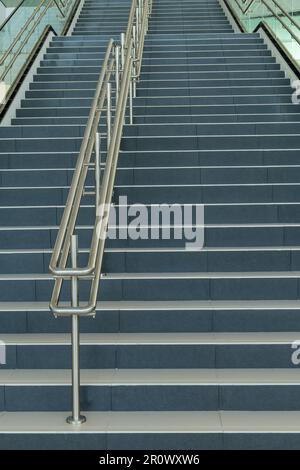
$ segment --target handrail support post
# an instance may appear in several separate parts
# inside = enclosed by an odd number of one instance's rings
[[[117,45],[115,47],[115,75],[116,93],[116,100],[118,99],[119,93],[119,89],[120,71],[120,65],[119,61],[120,55],[120,47],[121,46]]]
[[[111,131],[111,108],[111,84],[109,81],[107,84],[107,126],[107,150],[109,146],[110,145]]]
[[[133,46],[132,50],[133,66],[132,75],[133,73],[134,77],[136,76],[136,72],[137,70],[136,66],[136,62],[138,47],[137,38],[138,38],[137,34],[137,30],[135,26],[133,26]],[[133,78],[132,83],[132,96],[135,97],[136,97],[136,80],[137,79]]]
[[[131,77],[130,81],[129,92],[129,111],[130,125],[134,124],[133,123],[133,80]]]
[[[120,37],[121,39],[121,71],[125,70],[124,69],[124,64],[125,52],[124,48],[125,50],[125,34],[123,33],[122,32]]]
[[[86,421],[86,417],[80,414],[80,348],[79,325],[79,315],[72,315],[71,319],[72,323],[72,331],[71,335],[72,347],[72,405],[73,403],[72,411],[72,415],[67,418],[67,424],[80,425]],[[71,235],[71,260],[73,269],[77,267],[78,239],[77,235]],[[78,280],[77,276],[73,276],[71,280],[71,299],[72,307],[78,307]]]
[[[97,213],[98,208],[100,201],[100,190],[101,170],[101,147],[100,149],[101,141],[101,136],[99,132],[96,132],[95,141],[95,192],[96,198],[95,202],[96,206],[96,215]]]

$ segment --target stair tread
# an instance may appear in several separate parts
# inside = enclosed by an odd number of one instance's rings
[[[213,247],[208,247],[204,246],[199,252],[226,252],[224,253],[233,252],[252,252],[271,251],[278,252],[282,251],[295,252],[300,251],[300,246],[277,246],[273,246],[238,247],[231,246]],[[105,252],[110,253],[182,253],[186,252],[186,249],[182,247],[156,247],[150,248],[144,247],[140,248],[134,247],[109,248],[105,248]],[[19,254],[52,253],[53,250],[49,248],[44,248],[40,249],[36,248],[33,249],[29,248],[15,248],[11,249],[0,249],[0,254]],[[88,248],[81,247],[78,252],[89,252]]]
[[[284,182],[268,182],[246,183],[184,183],[170,184],[166,183],[150,184],[139,184],[135,183],[129,184],[117,184],[113,187],[118,188],[171,188],[175,187],[176,188],[180,187],[199,188],[214,187],[218,188],[235,187],[261,187],[286,186],[284,187],[293,186],[300,187],[300,182]],[[49,186],[44,185],[40,186],[1,186],[0,190],[5,192],[10,191],[20,191],[55,190],[66,190],[71,187],[68,185],[63,185]],[[95,187],[92,185],[86,185],[85,189],[91,189]]]
[[[162,272],[154,273],[150,273],[146,272],[142,273],[105,273],[101,279],[214,279],[255,278],[300,278],[300,271],[256,271],[250,272],[184,272],[166,273]]]
[[[300,168],[300,164],[290,164],[282,162],[282,164],[269,164],[261,165],[257,164],[249,165],[193,165],[180,166],[178,165],[160,166],[125,166],[127,167],[118,166],[117,171],[130,172],[128,171],[137,170],[147,171],[150,170],[174,170],[197,169],[210,169],[218,171],[223,170],[239,169],[243,170],[256,169],[281,168],[287,169],[292,168]],[[33,174],[39,172],[70,172],[74,171],[74,166],[67,167],[59,167],[47,168],[39,167],[33,168],[0,168],[0,174],[3,173],[29,173]],[[7,186],[8,189],[11,186]]]
[[[160,279],[164,280],[179,279],[271,279],[285,279],[289,278],[300,279],[300,271],[251,271],[247,272],[243,271],[240,272],[235,271],[231,272],[153,272],[138,272],[104,273],[100,274],[103,281],[108,280],[155,280]],[[26,280],[34,280],[38,281],[47,280],[53,280],[53,276],[49,273],[18,273],[14,274],[0,274],[0,281],[11,280],[19,281]]]
[[[120,386],[145,385],[159,386],[168,385],[257,385],[300,385],[300,377],[299,370],[295,369],[179,369],[82,369],[81,374],[81,381],[82,385],[105,385]],[[13,386],[48,385],[52,386],[57,385],[71,385],[71,371],[64,369],[59,370],[47,369],[27,369],[23,370],[0,370],[0,385]]]
[[[245,433],[300,433],[300,411],[262,411],[258,412],[238,411],[194,411],[120,412],[115,411],[111,412],[86,412],[87,422],[79,428],[66,423],[66,412],[4,412],[0,414],[0,433],[13,433],[17,432],[50,434],[54,432],[58,434],[63,434],[108,433],[126,434],[124,433],[143,434],[157,433],[161,434],[192,433],[230,433],[234,432]]]
[[[227,333],[222,332],[212,333],[113,333],[81,333],[81,345],[113,345],[111,346],[126,345],[134,346],[141,345],[245,345],[291,345],[294,341],[299,341],[300,335],[300,331],[296,332],[249,332]],[[42,345],[46,346],[57,345],[71,345],[70,333],[31,333],[9,334],[1,334],[2,341],[7,345]]]
[[[198,300],[179,300],[173,301],[102,301],[97,304],[97,311],[106,310],[149,310],[153,311],[170,310],[245,310],[296,310],[300,309],[300,300],[278,300],[274,301],[264,300],[249,300],[241,301],[233,300],[229,301],[223,300],[219,301],[213,300],[204,301]],[[49,302],[36,301],[26,302],[27,301],[18,302],[14,301],[6,302],[1,301],[0,304],[0,312],[9,312],[34,311],[50,313],[49,306]]]
[[[273,228],[280,227],[278,228],[293,227],[299,227],[300,223],[288,223],[273,222],[269,223],[222,223],[204,224],[208,228],[242,228],[240,227],[249,228]],[[13,226],[1,226],[0,231],[10,231],[39,230],[37,231],[48,230],[57,230],[59,225],[21,225],[17,226],[11,225]],[[62,206],[50,206],[0,206],[0,210],[3,209],[10,209],[23,208],[30,209],[35,208],[64,207]],[[90,225],[84,225],[82,224],[77,226],[79,230],[90,230],[94,227]],[[281,203],[287,205],[299,204],[300,203]],[[270,204],[280,205],[280,203],[268,203]],[[238,204],[241,205],[250,204],[246,203],[244,204]],[[167,227],[170,225],[165,225],[163,226]],[[266,202],[264,205],[269,205]],[[259,204],[254,203],[255,206]],[[84,206],[87,207],[93,207],[91,206]],[[229,205],[235,205],[230,203]],[[211,205],[210,203],[205,205]],[[220,206],[220,204],[216,204],[216,205]]]

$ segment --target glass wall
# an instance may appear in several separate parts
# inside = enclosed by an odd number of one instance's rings
[[[278,38],[285,46],[295,59],[300,63],[300,0],[228,0],[228,2],[240,20],[247,31],[251,32],[263,21],[269,26]]]
[[[4,83],[7,89],[13,83],[23,65],[24,65],[30,53],[46,27],[50,24],[57,34],[61,33],[67,21],[76,0],[69,0],[65,2],[62,0],[23,0],[18,8],[17,7],[11,17],[0,26],[0,83]]]

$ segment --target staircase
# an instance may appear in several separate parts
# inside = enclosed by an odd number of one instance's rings
[[[205,247],[198,252],[185,251],[184,242],[172,237],[168,240],[108,240],[105,256],[99,308],[95,319],[81,319],[82,408],[88,421],[78,429],[64,423],[71,407],[70,344],[70,319],[54,319],[48,308],[52,285],[48,264],[108,38],[125,30],[130,6],[128,0],[86,0],[72,36],[54,38],[10,128],[0,127],[0,204],[0,270],[0,337],[7,345],[7,362],[0,371],[0,448],[149,449],[219,449],[300,448],[300,375],[292,360],[292,342],[300,339],[299,292],[300,256],[300,111],[291,102],[291,84],[258,34],[235,34],[217,0],[155,0],[144,51],[142,74],[134,104],[134,125],[125,128],[114,196],[118,210],[118,197],[126,195],[129,203],[205,204]],[[78,228],[82,261],[86,260],[94,210],[87,197]]]

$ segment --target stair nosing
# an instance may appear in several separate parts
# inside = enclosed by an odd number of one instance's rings
[[[300,380],[299,372],[295,369],[253,369],[249,370],[241,369],[226,369],[226,371],[219,369],[139,369],[132,370],[128,369],[119,370],[112,369],[81,369],[81,382],[83,386],[109,386],[113,387],[122,386],[134,387],[145,386],[227,386],[300,386]],[[0,386],[11,387],[23,386],[27,387],[48,386],[71,386],[71,370],[33,369],[26,370],[0,370]]]
[[[145,345],[161,346],[162,345],[218,345],[270,345],[290,345],[300,339],[300,332],[247,333],[81,333],[81,345],[100,345],[104,346],[115,345],[126,345],[130,346]],[[71,339],[68,333],[22,333],[18,334],[1,334],[2,341],[8,346],[16,345],[20,346],[33,345],[37,346],[70,345]]]
[[[174,311],[187,310],[192,311],[196,310],[213,311],[239,310],[243,311],[268,310],[300,310],[300,300],[278,300],[274,301],[266,300],[246,300],[242,301],[238,300],[209,300],[203,301],[199,300],[169,301],[124,301],[102,301],[97,303],[96,311],[148,311],[154,312],[165,311]],[[0,316],[2,312],[25,312],[29,311],[50,313],[49,302],[35,301],[23,302],[14,301],[8,302],[0,301]],[[63,301],[60,305],[67,305]]]

